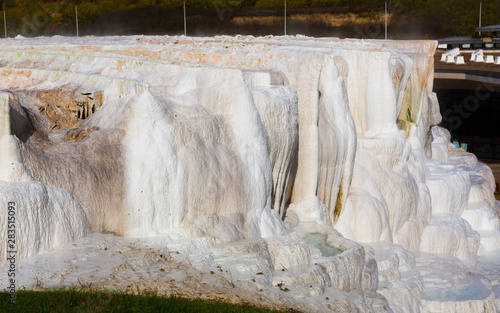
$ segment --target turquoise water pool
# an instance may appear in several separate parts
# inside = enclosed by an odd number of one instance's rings
[[[332,246],[327,243],[327,239],[328,235],[327,234],[315,233],[310,233],[305,236],[304,240],[309,244],[319,249],[321,252],[323,256],[334,256],[339,254],[343,252],[344,251],[340,249]]]

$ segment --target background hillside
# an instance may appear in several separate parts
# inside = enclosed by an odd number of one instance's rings
[[[52,35],[76,35],[75,5],[78,6],[79,27],[80,35],[183,34],[183,21],[182,0],[72,0],[62,1],[40,0],[5,0],[8,36],[12,37],[21,34],[25,36]],[[327,36],[365,38],[384,38],[384,0],[287,0],[287,33],[317,36]],[[479,0],[389,0],[388,4],[389,10],[389,38],[398,39],[435,39],[448,36],[473,35],[479,19]],[[283,0],[186,0],[188,35],[244,34],[261,35],[283,35]],[[500,24],[500,0],[483,0],[482,25]],[[0,14],[0,28],[3,28],[3,14]]]

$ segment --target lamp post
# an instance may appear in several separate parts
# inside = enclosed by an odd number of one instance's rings
[[[5,1],[2,6],[4,18],[4,26],[5,34],[5,38],[7,38],[7,31],[6,16],[6,9],[7,7]]]
[[[75,5],[75,9],[76,23],[76,27],[77,37],[79,37],[79,31],[78,18],[78,14],[77,5]]]
[[[184,24],[184,36],[187,36],[187,31],[186,16],[186,10],[185,1],[183,1],[183,8]]]
[[[284,34],[286,37],[287,33],[287,29],[286,31],[287,26],[287,22],[286,7],[286,0],[284,0]]]
[[[479,12],[479,27],[481,27],[482,10],[482,0],[480,1]],[[481,30],[479,33],[479,36],[481,36]]]
[[[387,12],[388,14],[387,9],[387,1],[385,1],[385,40],[387,40],[387,23],[388,21]]]

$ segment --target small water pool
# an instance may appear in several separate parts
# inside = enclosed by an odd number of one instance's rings
[[[334,256],[342,253],[344,251],[336,247],[332,246],[327,243],[327,239],[328,235],[327,234],[315,233],[310,233],[305,236],[304,240],[309,244],[319,249],[321,252],[323,256]]]
[[[466,285],[454,286],[443,288],[432,288],[424,291],[423,299],[427,300],[436,301],[459,301],[478,300],[482,300],[487,298],[491,293],[491,292],[484,284],[478,281]]]

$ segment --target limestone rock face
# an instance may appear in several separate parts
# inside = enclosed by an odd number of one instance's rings
[[[281,218],[284,219],[286,215],[286,210],[291,198],[291,191],[296,171],[296,155],[298,140],[298,124],[297,97],[294,89],[289,86],[281,88],[277,86],[273,88],[251,90],[253,98],[261,119],[262,125],[264,129],[268,152],[272,167],[273,187],[273,208],[279,213]]]
[[[467,274],[466,264],[500,249],[500,226],[492,172],[473,156],[451,146],[449,132],[437,126],[441,120],[437,96],[432,92],[434,41],[339,40],[334,38],[282,37],[229,37],[201,38],[140,36],[117,38],[48,38],[4,40],[0,50],[0,199],[24,206],[19,218],[20,257],[27,257],[98,231],[129,238],[174,237],[180,242],[194,237],[184,252],[200,270],[211,268],[217,259],[232,269],[227,276],[250,279],[250,269],[260,272],[262,286],[296,285],[304,293],[318,296],[333,292],[380,291],[395,312],[417,312],[422,305],[429,310],[440,307],[441,297],[428,297],[437,282],[425,278],[425,259],[418,253],[435,254],[443,268],[455,268],[460,275],[448,287],[466,280],[472,287],[482,285],[488,309],[495,305],[494,292],[500,282],[484,283],[486,276]],[[0,211],[0,224],[5,222],[8,212]],[[339,255],[330,255],[332,247],[339,247]],[[0,260],[6,259],[6,249],[1,247]],[[227,258],[225,252],[238,253],[239,257]],[[380,312],[389,311],[383,299]],[[364,302],[359,307],[373,308]],[[360,300],[352,295],[352,304]]]
[[[40,251],[47,250],[73,241],[90,234],[90,225],[84,210],[71,196],[67,190],[60,189],[45,185],[39,182],[26,182],[12,183],[0,182],[0,200],[13,209],[4,214],[0,215],[0,224],[5,225],[14,225],[15,227],[5,227],[0,239],[6,243],[5,248],[0,249],[0,260],[4,261],[9,258],[19,259],[35,255]],[[7,232],[7,228],[16,232]]]
[[[276,219],[286,220],[287,205],[316,197],[327,210],[326,224],[338,226],[351,239],[394,241],[412,250],[418,250],[421,235],[431,212],[438,213],[443,202],[431,195],[448,196],[458,204],[449,212],[460,215],[467,201],[452,195],[469,193],[467,178],[461,176],[465,192],[458,191],[453,183],[449,192],[442,192],[443,184],[433,185],[430,173],[439,166],[426,166],[429,137],[437,148],[438,139],[427,135],[428,130],[438,122],[435,97],[432,93],[432,54],[436,45],[428,42],[415,42],[314,40],[300,37],[281,39],[224,39],[226,46],[209,39],[200,47],[198,39],[184,41],[180,46],[177,38],[129,38],[112,48],[122,52],[122,58],[109,57],[113,52],[101,44],[74,56],[71,46],[48,40],[36,42],[34,52],[22,53],[30,44],[18,40],[10,45],[21,53],[5,52],[2,88],[8,92],[16,121],[9,133],[22,140],[10,149],[31,179],[69,190],[84,208],[95,231],[109,231],[128,236],[149,236],[179,227],[193,235],[212,234],[224,242],[248,237],[279,233],[284,225]],[[363,207],[349,191],[354,186],[363,201],[374,197],[373,208],[379,222],[359,233],[354,217],[345,219],[342,214],[365,214],[366,210],[346,213]],[[299,220],[312,219],[303,215],[322,216],[321,205],[313,209],[295,211]],[[250,218],[261,209],[270,225]],[[355,179],[362,171],[372,182],[369,188],[365,179]],[[223,50],[237,48],[239,52],[221,57]],[[447,151],[442,150],[440,160],[447,161]],[[62,172],[54,160],[64,163]],[[183,67],[175,64],[181,59],[186,62]],[[156,57],[156,64],[144,57]],[[42,49],[54,52],[41,54]],[[258,51],[252,47],[267,47]]]

